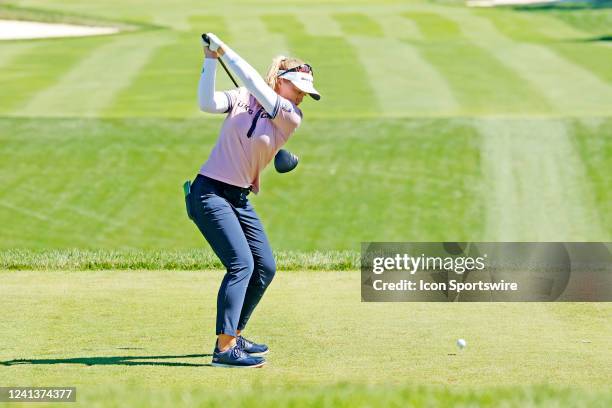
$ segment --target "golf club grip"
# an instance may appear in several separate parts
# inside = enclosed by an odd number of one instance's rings
[[[223,61],[219,58],[219,60],[218,60],[229,77],[234,85],[237,87],[239,87],[236,81],[231,74],[226,66]],[[210,45],[210,40],[207,34],[203,33],[201,36],[206,45]]]

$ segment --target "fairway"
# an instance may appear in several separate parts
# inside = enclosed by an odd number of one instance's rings
[[[421,2],[376,4],[364,1],[314,4],[305,9],[287,1],[255,6],[249,2],[224,2],[201,8],[189,1],[174,9],[170,2],[156,1],[146,11],[132,2],[70,2],[28,0],[0,9],[0,15],[71,21],[99,19],[101,23],[131,24],[131,29],[119,35],[81,38],[4,42],[0,50],[0,88],[10,97],[0,99],[0,142],[3,148],[0,169],[0,248],[91,248],[188,249],[202,246],[201,236],[185,218],[179,189],[183,181],[194,176],[215,141],[221,118],[197,112],[196,88],[202,57],[198,34],[203,30],[215,31],[261,72],[277,53],[297,54],[313,65],[323,100],[303,102],[304,123],[286,146],[301,158],[297,171],[282,176],[269,169],[263,172],[262,193],[252,199],[275,248],[285,250],[357,250],[360,241],[438,241],[445,240],[546,241],[606,241],[611,237],[612,77],[612,46],[596,39],[609,34],[612,18],[610,9],[564,11],[483,10]],[[227,76],[218,72],[218,89],[232,88]]]
[[[517,391],[515,403],[530,401],[529,393],[521,395],[521,386],[542,385],[561,390],[569,385],[584,390],[573,396],[547,396],[546,389],[530,388],[538,396],[568,403],[594,395],[607,395],[612,362],[608,341],[611,335],[608,306],[595,304],[491,304],[359,303],[359,279],[353,272],[287,272],[279,274],[256,313],[246,334],[256,339],[265,338],[273,349],[263,370],[219,370],[209,366],[214,336],[214,312],[220,271],[99,271],[0,272],[4,314],[18,318],[2,321],[3,347],[0,353],[0,384],[38,384],[78,386],[79,402],[89,401],[104,393],[135,403],[193,393],[202,401],[220,401],[222,396],[241,396],[258,389],[274,391],[269,400],[279,402],[306,388],[323,396],[331,385],[346,384],[329,390],[329,394],[346,392],[347,384],[371,386],[374,393],[396,388],[387,398],[407,401],[400,391],[404,387],[428,385],[414,395],[444,400],[437,387],[450,384],[452,393],[480,389],[483,395],[497,388],[512,387]],[[141,394],[129,396],[131,387],[156,390],[149,398]],[[459,336],[469,339],[468,348],[459,352],[454,343]]]
[[[76,386],[81,406],[370,406],[374,407],[405,406],[612,406],[611,303],[364,303],[360,298],[359,251],[361,242],[513,242],[609,242],[612,232],[612,8],[589,3],[535,7],[471,8],[456,0],[209,1],[131,0],[9,0],[0,3],[0,18],[117,27],[119,34],[86,37],[0,41],[0,311],[0,386]],[[210,367],[214,337],[216,297],[224,269],[186,213],[181,184],[194,177],[216,142],[223,117],[198,111],[197,86],[204,59],[199,34],[212,31],[263,74],[274,55],[295,55],[312,65],[320,100],[303,99],[303,123],[285,147],[301,158],[297,169],[281,175],[270,166],[262,174],[260,195],[248,195],[265,228],[277,262],[277,275],[244,334],[272,347],[264,370],[220,370]],[[234,88],[221,68],[217,68],[217,91]],[[469,343],[462,352],[454,344],[461,337]]]

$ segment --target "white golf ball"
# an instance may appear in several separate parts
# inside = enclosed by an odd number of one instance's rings
[[[467,345],[467,343],[465,339],[459,338],[456,343],[459,348],[460,349],[464,349]]]

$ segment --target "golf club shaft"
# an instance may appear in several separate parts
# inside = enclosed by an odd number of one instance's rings
[[[239,87],[237,83],[232,75],[222,60],[219,58],[218,60],[231,80],[235,86],[235,87]]]
[[[224,63],[221,59],[222,58],[218,58],[218,60],[225,71],[233,83],[236,87],[239,87],[236,81]],[[207,35],[206,34],[202,34],[202,38],[206,44],[210,44],[210,41]]]

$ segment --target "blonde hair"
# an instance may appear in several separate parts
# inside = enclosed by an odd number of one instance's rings
[[[278,78],[277,75],[279,70],[284,70],[294,68],[304,64],[304,61],[297,58],[291,57],[286,57],[281,55],[274,58],[269,68],[265,77],[266,82],[272,89],[276,90],[276,86]]]

